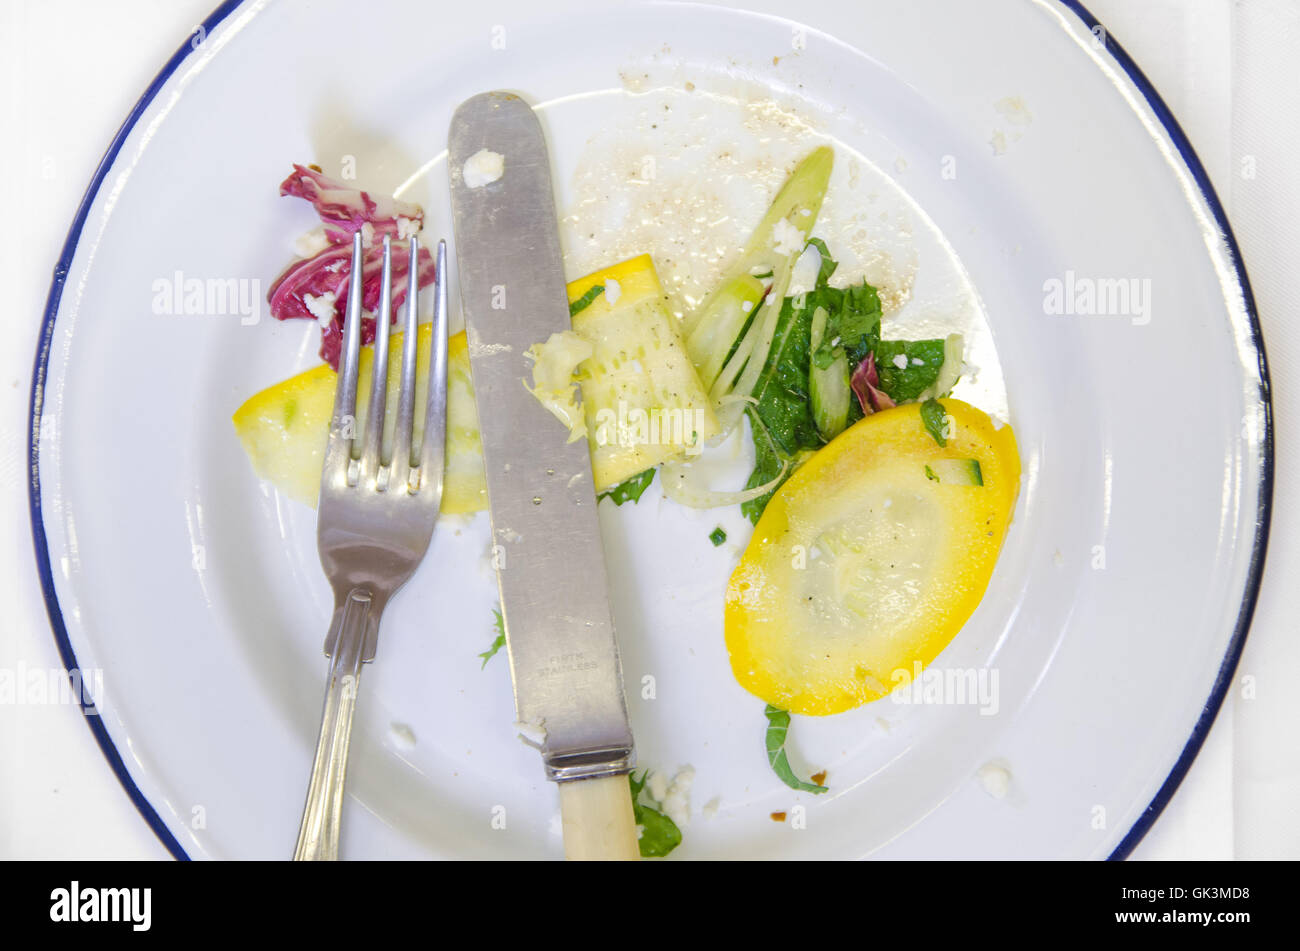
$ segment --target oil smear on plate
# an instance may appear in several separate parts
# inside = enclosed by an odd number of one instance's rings
[[[840,264],[830,283],[840,287],[867,279],[881,293],[885,336],[913,339],[963,333],[967,368],[954,394],[1000,418],[1008,417],[1002,374],[981,301],[950,244],[886,166],[903,176],[909,164],[900,154],[870,158],[836,135],[825,115],[809,103],[781,96],[757,80],[707,74],[688,78],[680,66],[659,76],[640,72],[625,75],[616,108],[586,140],[569,184],[570,199],[560,221],[566,274],[571,279],[649,251],[674,312],[679,318],[702,302],[736,256],[796,162],[820,143],[834,146],[836,157],[828,193],[814,230]]]

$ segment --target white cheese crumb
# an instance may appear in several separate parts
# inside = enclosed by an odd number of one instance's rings
[[[526,745],[540,747],[545,743],[547,736],[544,719],[538,718],[527,722],[517,721],[513,724],[513,728]]]
[[[790,223],[788,219],[782,219],[776,223],[773,229],[773,247],[777,254],[784,255],[791,255],[799,253],[803,248],[805,240],[803,231],[796,226]]]
[[[613,279],[607,279],[604,284],[604,295],[609,306],[615,305],[621,296],[621,287],[617,281]]]
[[[811,210],[807,208],[801,208],[800,211],[801,216],[808,217],[806,216],[811,216]]]
[[[790,284],[787,290],[787,296],[795,297],[810,292],[815,288],[821,265],[821,256],[815,245],[808,245],[797,259],[792,271]]]
[[[753,309],[753,303],[747,300],[742,302],[741,307],[743,312],[747,313]]]
[[[364,222],[361,229],[362,239],[363,246],[370,247],[374,242],[375,234],[372,222]]]
[[[690,790],[694,779],[695,771],[692,766],[688,765],[681,768],[673,778],[671,785],[662,801],[663,812],[681,828],[688,824],[690,816]]]
[[[335,312],[336,293],[331,291],[318,296],[305,294],[303,299],[307,308],[323,328],[330,326],[334,319],[336,311]]]
[[[1010,791],[1011,777],[1009,770],[998,764],[990,762],[979,768],[977,775],[985,791],[995,799],[1004,799]]]
[[[390,726],[390,734],[396,746],[403,749],[412,749],[416,744],[416,738],[410,726],[404,723],[393,721]]]
[[[645,791],[649,798],[659,807],[661,811],[680,827],[688,825],[690,816],[690,791],[695,775],[695,769],[689,764],[681,767],[670,779],[667,773],[657,770],[651,771],[646,778]]]
[[[472,188],[481,187],[496,181],[502,177],[504,170],[504,156],[484,148],[472,155],[464,164],[462,171],[463,180],[467,187]]]
[[[420,232],[422,227],[421,222],[417,220],[400,216],[396,219],[397,227],[397,236],[398,240],[406,240]]]
[[[924,365],[924,361],[920,358],[912,358],[911,363],[914,366],[920,366]]]
[[[895,366],[900,369],[905,369],[908,365],[908,358],[903,354],[899,354],[894,357],[892,361]]]
[[[293,249],[295,254],[304,259],[313,257],[330,247],[330,241],[326,235],[323,227],[318,227],[299,236],[293,241]]]

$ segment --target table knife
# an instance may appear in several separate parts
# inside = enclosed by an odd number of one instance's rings
[[[538,117],[522,98],[507,92],[486,92],[462,103],[450,126],[448,158],[458,276],[485,463],[495,562],[518,721],[533,728],[547,778],[559,784],[566,856],[571,859],[636,859],[638,850],[628,779],[635,760],[611,611],[589,449],[585,439],[568,443],[568,432],[525,387],[533,369],[526,350],[571,327],[547,147]]]

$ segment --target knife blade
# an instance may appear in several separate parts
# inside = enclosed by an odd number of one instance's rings
[[[450,127],[448,157],[459,284],[478,410],[501,604],[518,720],[544,730],[540,748],[547,778],[564,782],[625,774],[636,762],[611,611],[590,458],[586,439],[568,443],[565,429],[526,389],[533,365],[524,355],[530,346],[571,328],[547,148],[538,118],[525,101],[510,93],[488,92],[467,100],[456,110]],[[465,174],[466,163],[485,149],[490,171],[496,155],[503,160],[499,176]],[[623,799],[631,802],[623,780]]]

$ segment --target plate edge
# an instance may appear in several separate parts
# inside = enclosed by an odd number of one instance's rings
[[[124,143],[166,82],[197,47],[190,39],[198,29],[208,35],[239,6],[244,0],[225,0],[186,37],[185,41],[170,57],[133,106],[98,163],[72,221],[55,266],[37,341],[29,403],[29,449],[28,502],[36,566],[47,614],[60,658],[71,679],[80,668],[69,638],[55,588],[43,518],[39,462],[40,425],[44,402],[46,375],[55,322],[67,275],[91,208]],[[136,784],[92,702],[76,691],[81,712],[104,756],[134,806],[170,854],[177,860],[190,861],[190,856]]]
[[[1260,398],[1264,413],[1262,472],[1258,500],[1259,510],[1242,604],[1228,648],[1208,698],[1185,746],[1154,797],[1107,859],[1126,860],[1169,804],[1200,750],[1222,706],[1242,653],[1258,599],[1271,523],[1274,461],[1271,386],[1264,343],[1254,298],[1241,252],[1218,195],[1185,133],[1149,79],[1100,21],[1078,0],[1056,0],[1091,30],[1102,24],[1104,46],[1153,111],[1197,185],[1223,237],[1242,292],[1252,344],[1259,360]],[[65,281],[89,211],[126,138],[167,81],[195,49],[188,37],[161,69],[132,108],[103,155],[79,204],[56,264],[38,336],[29,403],[29,512],[36,565],[47,613],[61,660],[71,677],[78,667],[55,590],[42,512],[39,464],[39,439],[48,361],[54,325]],[[82,697],[79,702],[85,720],[108,763],[139,813],[174,858],[187,861],[191,858],[137,786],[96,710]],[[208,34],[244,2],[225,0],[200,25]]]
[[[1151,109],[1197,185],[1221,233],[1242,293],[1243,304],[1248,317],[1251,342],[1257,354],[1260,386],[1259,399],[1264,411],[1262,471],[1258,499],[1259,510],[1242,603],[1233,635],[1208,698],[1188,740],[1170,772],[1151,801],[1106,860],[1112,861],[1126,860],[1166,808],[1189,771],[1214,722],[1231,684],[1247,638],[1259,594],[1272,517],[1274,454],[1271,387],[1264,342],[1255,301],[1241,252],[1225,211],[1205,169],[1186,134],[1150,80],[1104,25],[1078,0],[1056,0],[1059,4],[1083,22],[1090,31],[1101,25],[1103,45]]]

